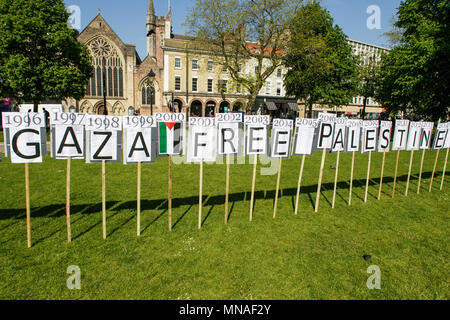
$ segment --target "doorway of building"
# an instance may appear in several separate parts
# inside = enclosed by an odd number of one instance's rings
[[[199,101],[193,101],[191,104],[191,113],[190,111],[191,116],[196,117],[202,117],[202,103]]]

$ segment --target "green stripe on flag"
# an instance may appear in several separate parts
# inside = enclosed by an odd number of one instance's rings
[[[165,123],[161,123],[160,121],[159,126],[159,153],[162,154],[166,154],[167,152],[167,127]]]

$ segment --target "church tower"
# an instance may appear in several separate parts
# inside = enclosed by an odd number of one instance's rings
[[[156,18],[153,0],[149,0],[147,15],[147,23],[146,27],[147,33],[147,55],[151,57],[152,58],[156,58]]]

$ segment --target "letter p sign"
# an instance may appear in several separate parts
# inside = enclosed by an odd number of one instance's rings
[[[370,15],[367,20],[367,27],[370,31],[375,29],[380,30],[381,28],[381,10],[379,6],[377,5],[372,5],[367,8],[367,9],[366,13]]]

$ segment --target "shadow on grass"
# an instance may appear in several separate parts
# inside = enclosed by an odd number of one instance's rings
[[[71,205],[71,214],[81,214],[86,215],[99,214],[98,222],[75,236],[74,240],[82,236],[101,224],[101,219],[102,203]],[[168,212],[168,203],[167,199],[156,199],[152,200],[142,200],[141,205],[142,211],[149,210],[164,210],[142,229],[143,233]],[[47,206],[31,208],[31,218],[48,217],[60,217],[65,215],[65,204],[56,204]],[[173,225],[173,229],[177,226],[195,205],[198,205],[199,200],[198,196],[190,196],[192,197],[176,198],[172,200],[173,208],[178,208],[184,206],[190,206],[177,220]],[[123,210],[136,210],[136,201],[129,201],[125,202],[117,201],[109,201],[105,204],[108,212],[108,219],[113,217]],[[202,226],[207,221],[215,206],[225,205],[225,195],[208,196],[204,194],[203,199],[204,206],[211,206],[202,221]],[[251,196],[251,192],[238,192],[229,195],[229,203],[232,203],[229,213],[229,221],[232,217],[236,202],[250,201]],[[19,219],[25,219],[25,209],[0,209],[0,220]],[[275,195],[275,190],[259,190],[255,192],[255,213],[258,200],[264,200],[273,199]],[[315,200],[310,194],[317,194],[317,184],[315,185],[304,186],[300,189],[302,194],[307,194],[312,207],[315,208]],[[295,197],[297,193],[297,188],[286,188],[280,190],[281,197]],[[365,188],[366,183],[366,179],[358,179],[353,182],[354,188]],[[113,229],[109,234],[109,236],[113,234],[119,229],[131,221],[135,216],[133,215],[120,225]],[[338,182],[337,189],[344,190],[349,188],[348,180]],[[334,190],[334,182],[322,184],[322,191]],[[381,178],[374,178],[369,181],[369,186],[374,186],[379,184]],[[383,183],[388,184],[394,181],[393,177],[383,177]],[[431,172],[424,172],[421,179],[430,179],[432,174]],[[397,177],[398,182],[407,182],[407,175]],[[330,200],[321,192],[322,199],[331,205]],[[418,176],[412,175],[409,181],[414,181],[418,180]],[[40,239],[37,243],[42,241],[52,236],[53,234]],[[442,174],[436,173],[435,180],[442,176]],[[353,193],[353,196],[363,200],[358,194]],[[376,199],[377,197],[369,192],[370,196]],[[295,209],[294,199],[291,206]],[[4,229],[9,228],[12,224],[2,228]],[[342,200],[347,201],[339,193]],[[438,184],[436,181],[435,189]]]

